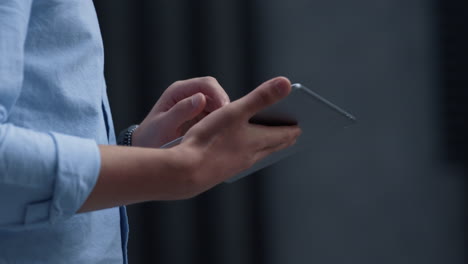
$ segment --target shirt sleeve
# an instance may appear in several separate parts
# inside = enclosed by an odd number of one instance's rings
[[[32,228],[62,221],[74,215],[88,197],[96,182],[100,168],[100,155],[98,147],[94,140],[50,132],[41,132],[16,126],[8,122],[9,113],[21,93],[24,67],[24,45],[26,38],[32,2],[34,0],[1,0],[0,5],[0,176],[0,229],[7,230]]]

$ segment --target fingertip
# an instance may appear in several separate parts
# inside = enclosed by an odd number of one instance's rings
[[[286,96],[290,93],[291,89],[291,83],[289,79],[285,77],[281,76],[273,79],[273,84],[279,96],[280,95],[282,97]]]
[[[302,135],[302,131],[303,132],[301,128],[298,126],[296,126],[296,130],[297,136],[298,136]]]
[[[206,103],[206,99],[204,95],[202,93],[198,93],[193,96],[192,97],[192,105],[194,109],[197,109],[204,108]]]
[[[290,79],[284,76],[279,76],[274,79],[279,80],[280,80],[284,82],[290,86],[291,84],[290,80],[288,80]]]

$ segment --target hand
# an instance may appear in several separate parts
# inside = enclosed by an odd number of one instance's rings
[[[118,146],[100,146],[101,160],[101,168],[98,180],[93,190],[78,212],[84,212],[141,202],[153,200],[173,200],[190,198],[233,176],[274,152],[294,144],[301,131],[299,127],[295,126],[272,127],[253,124],[249,124],[249,119],[257,112],[285,97],[290,91],[290,82],[285,78],[279,77],[264,83],[246,96],[215,111],[193,126],[186,134],[182,143],[170,149],[130,148]],[[173,107],[169,103],[168,110]]]
[[[134,146],[149,147],[158,148],[164,144],[184,135],[191,127],[205,117],[205,116],[230,102],[229,97],[217,81],[211,77],[202,77],[182,81],[178,81],[167,88],[151,111],[135,131],[132,140]]]
[[[186,174],[192,177],[188,180],[192,188],[182,188],[189,191],[188,197],[198,194],[250,167],[255,163],[274,152],[290,146],[295,143],[302,130],[297,126],[266,126],[249,123],[249,119],[259,111],[287,96],[292,88],[289,80],[283,77],[279,77],[266,82],[244,97],[227,105],[206,117],[188,131],[180,145],[173,148],[173,151],[179,152],[180,157],[192,163],[193,172]]]

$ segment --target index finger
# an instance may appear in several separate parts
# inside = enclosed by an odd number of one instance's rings
[[[207,102],[206,111],[211,112],[221,107],[230,102],[229,97],[225,91],[215,78],[207,76],[208,77],[203,77],[195,78],[188,80],[190,84],[186,83],[184,88],[178,96],[182,97],[177,99],[183,99],[191,96],[195,94],[200,92],[204,94],[207,98]]]
[[[239,105],[239,107],[249,118],[261,110],[279,101],[284,98],[290,93],[291,89],[291,83],[287,78],[283,77],[278,77],[265,82],[248,94],[235,102],[234,103]]]

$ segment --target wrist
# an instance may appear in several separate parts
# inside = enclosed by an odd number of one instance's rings
[[[132,145],[132,146],[143,147],[140,141],[140,135],[139,137],[141,130],[141,126],[139,125],[140,126],[136,127],[132,134],[132,139],[131,137]]]
[[[122,131],[121,131],[117,139],[117,143],[118,145],[127,146],[133,146],[134,144],[133,140],[135,131],[136,131],[139,126],[140,125],[133,125],[124,130]]]
[[[128,148],[117,146],[106,146],[100,146],[101,160],[101,168],[97,182],[85,203],[79,211],[84,212],[148,201],[163,200],[173,200],[188,199],[198,194],[202,189],[199,179],[200,172],[199,159],[194,156],[195,153],[187,148],[160,149],[142,148]]]
[[[163,150],[168,162],[170,165],[170,170],[174,172],[174,174],[169,176],[174,179],[176,183],[179,187],[175,195],[176,197],[171,199],[186,199],[191,198],[199,194],[201,187],[203,184],[201,174],[202,155],[195,149],[188,147],[187,145],[183,146],[179,146]]]

